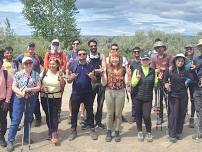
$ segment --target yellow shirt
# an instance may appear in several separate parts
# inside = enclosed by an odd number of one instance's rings
[[[14,67],[17,65],[14,65],[14,63],[12,61],[10,62],[4,59],[3,62],[3,66],[5,70],[6,70],[13,75],[17,72],[17,67]]]
[[[42,86],[47,88],[49,94],[48,97],[51,98],[61,98],[62,96],[62,92],[60,92],[61,90],[60,81],[60,77],[62,77],[58,74],[60,73],[58,72],[55,74],[49,70],[48,70],[44,78],[43,77]],[[40,75],[40,78],[42,78],[43,74],[43,70]],[[43,93],[40,94],[42,95],[40,96],[45,97],[45,94]]]

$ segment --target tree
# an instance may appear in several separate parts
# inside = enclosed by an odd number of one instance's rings
[[[57,38],[62,42],[63,42],[65,49],[70,44],[72,40],[79,37],[80,30],[76,28],[76,21],[75,16],[78,12],[75,4],[76,0],[25,0],[21,0],[24,5],[23,12],[25,18],[29,21],[29,25],[34,29],[34,33],[32,33],[36,36],[40,36],[49,41],[53,39]]]

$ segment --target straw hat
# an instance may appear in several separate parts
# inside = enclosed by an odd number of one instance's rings
[[[202,45],[202,39],[199,39],[197,46],[198,46]]]
[[[166,46],[165,45],[162,41],[158,41],[154,43],[153,48],[156,49],[156,47],[164,47],[166,50]]]

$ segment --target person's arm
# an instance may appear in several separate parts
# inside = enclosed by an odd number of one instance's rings
[[[6,95],[6,100],[5,101],[9,103],[12,95],[12,86],[13,80],[12,75],[8,72],[7,86]]]
[[[61,67],[63,72],[66,72],[67,66],[67,58],[65,52],[63,52],[62,56],[63,66]]]
[[[102,63],[101,64],[103,69],[106,69],[107,63],[106,62],[106,58],[104,54],[102,54]]]
[[[41,84],[40,77],[38,73],[35,73],[31,76],[35,77],[33,78],[37,80],[35,80],[37,84],[37,85],[33,87],[29,88],[26,88],[25,92],[35,92],[33,93],[39,92],[41,88]]]
[[[23,90],[23,92],[17,87],[17,83],[15,79],[14,80],[12,86],[12,88],[13,92],[22,97],[26,96],[25,95],[25,92]]]
[[[107,84],[107,75],[105,70],[102,74],[101,78],[101,82],[102,86],[106,86]]]
[[[151,62],[150,67],[154,69],[156,69],[156,60],[155,62],[156,55],[155,55],[151,58]]]
[[[48,58],[49,54],[48,51],[45,55],[44,60],[44,68],[47,69],[48,69],[49,60],[49,56]]]

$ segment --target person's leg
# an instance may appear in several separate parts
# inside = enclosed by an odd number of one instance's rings
[[[163,90],[164,92],[163,87],[160,87],[160,115],[159,113],[160,120],[159,120],[161,125],[162,122],[163,124],[163,112],[164,106],[163,102],[164,98],[164,94]]]
[[[5,111],[3,110],[1,106],[2,106],[3,102],[6,102],[4,101],[0,101],[0,128],[1,126],[0,131],[0,144],[2,147],[6,147],[5,134],[6,134],[7,126],[7,115],[8,111],[7,110]]]
[[[10,100],[9,111],[10,120],[12,121],[12,117],[13,107],[14,93],[13,92]]]
[[[35,105],[36,104],[34,111],[35,119],[35,127],[37,127],[41,125],[41,119],[42,119],[41,115],[40,106],[39,96],[38,94],[35,103],[36,101]]]
[[[13,107],[12,119],[8,134],[8,143],[14,144],[13,143],[15,139],[16,134],[21,120],[23,115],[25,102],[21,101],[18,97],[15,96],[14,98]]]
[[[189,126],[190,128],[194,128],[194,118],[195,110],[194,99],[193,95],[195,86],[194,85],[190,85],[189,88],[190,97],[191,107],[191,116],[189,122]]]
[[[136,101],[135,112],[136,110],[136,123],[138,132],[142,132],[142,125],[143,113],[142,109],[143,111],[143,106],[142,101],[135,99]]]

